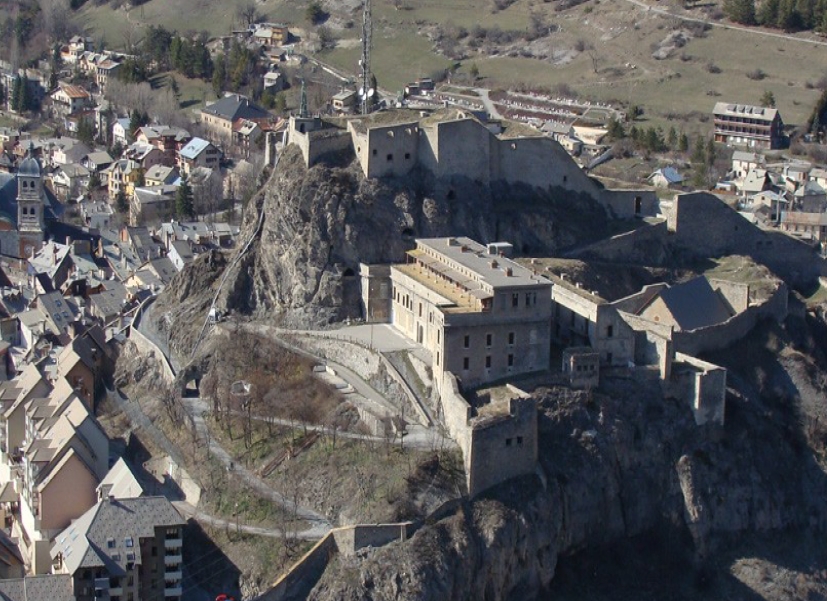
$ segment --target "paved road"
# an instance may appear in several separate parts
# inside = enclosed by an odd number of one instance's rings
[[[684,21],[704,24],[718,28],[745,32],[750,34],[812,44],[822,46],[827,46],[827,42],[799,37],[787,34],[767,31],[759,29],[707,20],[688,16],[673,12],[666,9],[654,7],[640,0],[625,0],[649,12],[679,19]]]
[[[302,538],[313,539],[321,538],[333,527],[324,516],[310,509],[298,506],[238,462],[213,438],[209,435],[204,416],[210,409],[208,403],[198,398],[183,398],[182,402],[195,423],[196,430],[200,440],[209,441],[209,451],[215,457],[230,471],[234,473],[261,497],[268,499],[296,515],[300,519],[307,521],[312,524],[311,528],[301,532]]]
[[[321,537],[314,532],[308,530],[297,532],[285,532],[280,529],[259,527],[239,524],[234,520],[229,520],[221,518],[208,514],[197,509],[190,504],[183,501],[173,501],[172,503],[184,517],[192,518],[201,523],[209,525],[213,527],[224,528],[230,530],[238,530],[245,533],[250,534],[273,538],[293,538],[303,540],[317,540]]]

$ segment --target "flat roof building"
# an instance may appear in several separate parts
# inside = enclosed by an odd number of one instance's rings
[[[406,336],[422,345],[431,353],[435,382],[440,383],[445,370],[452,372],[467,386],[475,386],[514,375],[548,369],[549,362],[551,282],[509,259],[510,245],[500,243],[484,245],[464,237],[417,239],[415,249],[407,252],[407,264],[391,265],[389,298],[391,323]]]
[[[783,141],[783,123],[779,111],[774,108],[761,107],[718,102],[713,109],[714,121],[714,138],[716,142],[732,145],[741,145],[749,148],[772,149],[780,148]]]

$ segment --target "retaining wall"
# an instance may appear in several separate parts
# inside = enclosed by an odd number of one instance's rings
[[[256,598],[256,601],[295,601],[304,600],[318,581],[331,560],[338,552],[346,556],[366,547],[381,547],[397,540],[405,540],[413,534],[420,524],[412,522],[387,524],[356,525],[333,529],[312,548],[275,582],[272,588]]]
[[[159,360],[162,366],[162,371],[165,381],[170,384],[174,384],[175,376],[171,366],[161,349],[140,332],[137,328],[133,327],[130,330],[129,339],[134,343],[141,353],[146,354],[154,353]]]

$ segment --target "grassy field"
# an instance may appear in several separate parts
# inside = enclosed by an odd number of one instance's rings
[[[591,1],[563,12],[554,12],[552,3],[518,0],[504,11],[492,12],[492,0],[461,0],[441,3],[430,0],[402,0],[398,11],[391,2],[374,3],[374,70],[382,88],[395,91],[408,81],[451,65],[452,61],[436,53],[427,35],[438,25],[452,24],[470,29],[476,25],[521,31],[528,29],[531,11],[541,14],[545,22],[557,30],[542,42],[558,53],[568,51],[570,62],[501,56],[469,56],[460,69],[466,72],[471,62],[477,63],[485,86],[494,88],[520,84],[551,87],[564,83],[586,97],[601,101],[617,101],[642,105],[651,124],[667,128],[671,123],[690,132],[710,128],[703,120],[717,100],[757,104],[764,91],[773,91],[786,122],[797,125],[805,120],[820,91],[809,86],[827,73],[827,51],[808,42],[768,38],[741,31],[712,29],[703,37],[694,38],[667,59],[654,60],[651,50],[681,23],[674,19],[642,10],[620,0],[612,2]],[[112,47],[122,46],[129,29],[140,29],[141,24],[156,23],[182,31],[206,31],[213,35],[227,34],[237,22],[237,5],[243,0],[152,0],[129,13],[90,3],[78,14],[81,20]],[[355,74],[358,65],[359,1],[331,0],[324,5],[332,14],[327,24],[342,41],[339,47],[322,55],[323,59]],[[267,0],[258,4],[260,13],[270,20],[284,21],[296,27],[305,27],[304,14],[306,3],[293,0]],[[767,75],[762,81],[748,78],[746,74],[759,66]],[[712,62],[722,71],[716,75],[706,69]]]

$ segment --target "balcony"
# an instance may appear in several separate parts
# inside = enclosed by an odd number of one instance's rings
[[[174,539],[166,539],[164,543],[165,549],[176,549],[182,547],[182,538],[176,538]]]
[[[182,578],[182,572],[179,567],[175,571],[169,572],[165,572],[164,576],[166,580],[175,581],[180,581]]]
[[[165,556],[165,565],[169,566],[170,565],[177,565],[182,563],[182,557],[180,553],[172,555],[172,554]]]
[[[164,597],[182,596],[182,586],[178,585],[172,588],[164,588]]]

